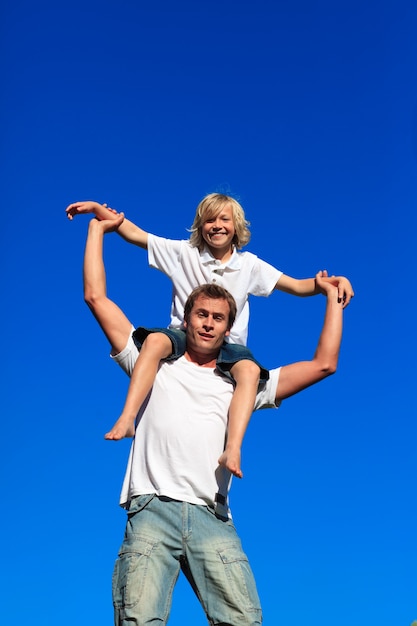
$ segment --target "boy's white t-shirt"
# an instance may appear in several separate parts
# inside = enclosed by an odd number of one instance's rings
[[[213,369],[195,365],[183,356],[178,359],[161,365],[149,396],[138,415],[136,433],[131,448],[120,499],[121,506],[127,506],[133,496],[153,493],[181,501],[214,507],[222,515],[229,516],[228,495],[231,478],[230,472],[217,464],[224,449],[228,410],[233,392],[233,386],[230,380],[223,377]],[[275,397],[280,369],[271,370],[269,380],[257,394],[255,409],[275,407]],[[138,353],[131,337],[128,344],[123,352],[113,357],[127,374],[131,374]]]
[[[183,322],[184,306],[187,299],[192,290],[200,285],[207,283],[215,283],[227,289],[235,298],[237,306],[237,315],[228,340],[232,343],[246,345],[249,319],[248,295],[263,296],[269,296],[283,273],[251,253],[234,251],[231,258],[224,264],[214,258],[207,248],[201,252],[196,247],[192,247],[188,240],[172,240],[148,234],[148,257],[149,265],[163,272],[171,279],[173,286],[170,327],[180,328]]]

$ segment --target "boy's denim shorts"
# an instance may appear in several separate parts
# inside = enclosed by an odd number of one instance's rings
[[[232,344],[224,341],[217,359],[217,367],[222,374],[234,381],[233,377],[229,371],[236,362],[243,360],[249,360],[254,362],[260,369],[260,383],[266,382],[269,378],[269,371],[259,364],[259,363],[254,357],[251,351],[245,346],[237,344]],[[166,361],[175,360],[184,354],[186,349],[186,335],[185,330],[168,328],[152,328],[138,327],[134,332],[132,336],[135,344],[140,350],[147,336],[152,333],[162,333],[168,336],[171,341],[173,349],[171,355],[164,360]]]

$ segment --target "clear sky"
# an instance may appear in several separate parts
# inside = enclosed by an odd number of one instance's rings
[[[103,436],[120,413],[128,380],[109,359],[107,342],[82,299],[82,260],[88,217],[67,222],[64,208],[72,201],[91,199],[109,203],[149,232],[173,238],[187,238],[197,203],[208,192],[225,191],[237,197],[243,205],[253,233],[248,249],[293,277],[313,276],[320,268],[349,277],[357,294],[345,313],[345,330],[338,374],[274,409],[254,414],[243,449],[244,480],[233,483],[231,501],[235,522],[255,572],[267,626],[408,626],[417,617],[416,456],[416,377],[417,5],[407,0],[369,2],[204,0],[25,2],[4,2],[1,15],[2,215],[1,239],[3,344],[1,476],[2,621],[40,626],[111,625],[111,573],[126,523],[118,498],[130,443],[105,442]],[[320,331],[325,302],[322,297],[300,299],[277,292],[268,299],[252,299],[249,344],[260,361],[271,367],[311,357]],[[109,294],[138,326],[168,324],[171,283],[147,264],[146,253],[109,234],[105,244]],[[182,579],[175,592],[170,626],[203,625],[206,617]]]

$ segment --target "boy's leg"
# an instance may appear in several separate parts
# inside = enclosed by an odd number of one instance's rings
[[[138,412],[152,387],[161,359],[167,358],[172,352],[172,342],[166,334],[156,332],[148,335],[145,340],[134,367],[124,408],[121,415],[109,432],[105,434],[105,439],[112,440],[119,440],[126,437],[133,437],[135,432],[134,423]]]
[[[254,408],[260,375],[260,368],[256,363],[250,360],[242,360],[235,363],[232,367],[230,371],[236,383],[236,385],[229,409],[228,428],[227,440],[225,450],[219,459],[219,464],[225,466],[231,473],[237,477],[242,478],[243,474],[241,470],[241,448],[244,435]]]

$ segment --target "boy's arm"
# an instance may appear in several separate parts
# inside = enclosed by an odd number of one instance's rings
[[[284,274],[283,274],[275,285],[275,289],[294,295],[303,297],[315,295],[321,292],[316,283],[316,278],[296,279]],[[326,271],[324,271],[321,280],[330,283],[338,288],[338,296],[343,305],[344,309],[348,305],[350,301],[354,296],[354,292],[351,283],[346,277],[340,276],[328,276]]]
[[[106,205],[91,201],[71,203],[66,210],[68,219],[72,220],[76,215],[93,213],[98,220],[108,220],[117,218],[120,214]],[[125,218],[122,223],[116,230],[125,240],[147,250],[148,233]]]
[[[343,305],[339,300],[337,287],[326,281],[321,272],[316,275],[317,285],[321,292],[327,295],[326,313],[322,330],[315,354],[311,361],[298,362],[281,368],[276,394],[276,403],[318,382],[336,371],[342,334],[343,312]]]

